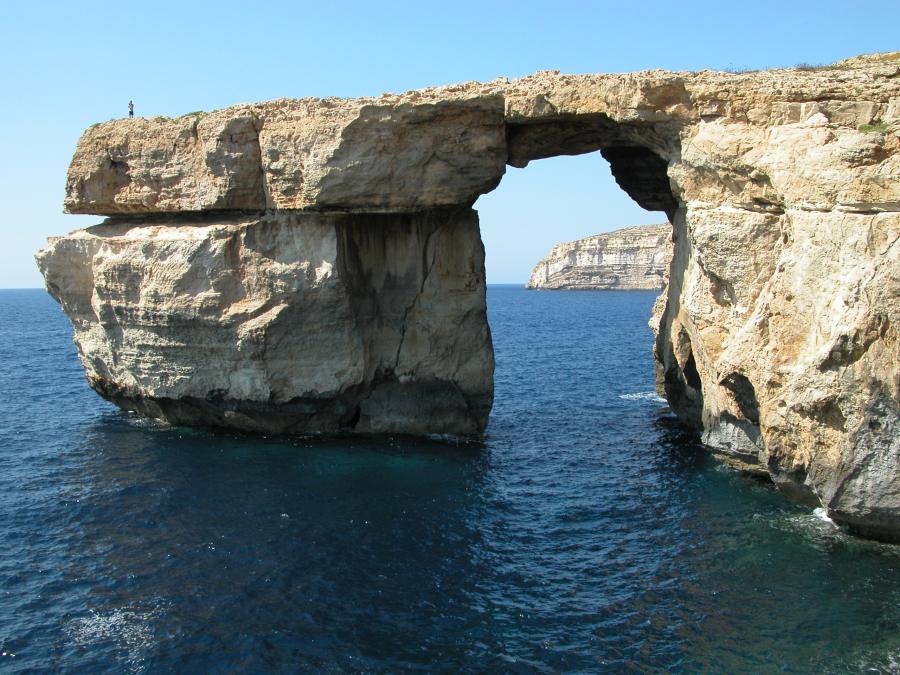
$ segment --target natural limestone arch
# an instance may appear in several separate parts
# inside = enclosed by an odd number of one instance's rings
[[[867,535],[889,539],[900,535],[900,471],[898,317],[900,278],[900,59],[896,53],[855,58],[827,68],[743,73],[645,73],[577,76],[544,73],[512,82],[472,83],[366,99],[287,99],[185,117],[119,120],[86,130],[69,170],[66,210],[111,216],[105,224],[55,239],[36,256],[49,288],[74,323],[76,344],[93,388],[120,406],[172,421],[287,433],[339,431],[478,434],[485,427],[492,398],[493,357],[485,311],[483,249],[472,203],[499,183],[506,166],[555,155],[601,151],[622,188],[643,207],[666,211],[673,225],[674,252],[668,286],[654,316],[660,381],[675,412],[729,462],[770,476],[789,496],[827,507],[834,518]]]

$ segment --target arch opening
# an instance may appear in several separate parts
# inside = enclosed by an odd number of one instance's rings
[[[659,212],[658,222],[667,221],[672,228],[671,243],[673,250],[681,244],[682,252],[673,251],[667,276],[668,282],[654,308],[651,323],[662,328],[677,313],[683,267],[688,255],[684,234],[685,220],[668,174],[669,162],[679,157],[678,134],[661,132],[659,124],[618,122],[603,114],[565,116],[507,124],[508,166],[523,169],[535,160],[593,154],[599,154],[608,165],[611,176],[620,189],[645,212]],[[700,377],[692,353],[676,359],[672,347],[660,337],[647,364],[656,361],[658,390],[664,389],[676,413],[691,427],[700,429],[702,405],[702,388],[699,384]],[[653,216],[620,222],[611,222],[603,217],[603,204],[591,204],[590,215],[598,229],[579,235],[585,237],[640,223],[645,225]],[[491,222],[481,215],[483,238],[490,240]],[[491,249],[487,246],[488,282],[491,283]],[[500,187],[511,181],[509,171]],[[664,328],[657,332],[663,337],[666,333]]]
[[[668,158],[672,153],[671,141],[661,136],[653,126],[629,126],[615,121],[602,113],[558,118],[551,121],[534,121],[507,125],[508,165],[522,169],[532,160],[565,155],[576,155],[599,151],[609,163],[616,182],[635,202],[648,211],[662,211],[673,222],[678,202],[672,192],[667,172]]]

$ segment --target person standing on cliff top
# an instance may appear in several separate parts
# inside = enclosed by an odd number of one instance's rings
[[[134,106],[133,101],[129,100],[128,108],[129,118],[133,118],[134,114]]]

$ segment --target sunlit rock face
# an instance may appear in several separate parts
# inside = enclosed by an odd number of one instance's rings
[[[532,289],[575,290],[660,290],[664,287],[671,257],[671,225],[667,223],[658,225],[634,226],[557,245],[533,269],[527,287]]]
[[[80,140],[68,174],[65,208],[68,213],[121,214],[185,213],[219,210],[346,210],[400,212],[467,204],[498,185],[506,166],[506,151],[503,96],[495,95],[444,96],[415,92],[378,99],[286,99],[175,118],[138,118],[108,122],[88,129]]]
[[[769,476],[791,497],[827,507],[833,518],[870,537],[900,539],[900,351],[898,345],[900,274],[900,53],[863,56],[823,68],[734,73],[653,71],[616,75],[569,75],[547,72],[512,82],[471,83],[367,99],[281,100],[177,118],[120,120],[97,125],[82,136],[68,174],[66,210],[128,218],[53,240],[37,257],[48,285],[76,326],[75,339],[93,387],[118,404],[173,421],[286,432],[346,430],[469,434],[484,429],[490,404],[493,359],[485,315],[483,254],[471,203],[498,184],[507,164],[520,167],[537,158],[601,151],[619,185],[643,207],[667,213],[674,247],[667,286],[653,319],[661,384],[673,409],[726,461]]]
[[[484,428],[491,407],[493,358],[485,314],[483,255],[476,214],[467,207],[396,216],[284,212],[224,218],[188,224],[163,219],[152,224],[114,221],[55,239],[37,257],[49,289],[74,323],[75,339],[91,385],[103,396],[123,407],[178,424],[200,424],[274,433],[359,432],[475,434]]]

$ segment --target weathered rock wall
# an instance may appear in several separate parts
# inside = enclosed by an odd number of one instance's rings
[[[476,434],[485,427],[492,402],[493,355],[486,321],[483,251],[475,212],[465,207],[398,216],[282,212],[256,216],[221,217],[188,225],[169,218],[141,224],[115,220],[53,240],[37,257],[51,295],[58,299],[75,327],[75,340],[92,388],[119,406],[178,424],[200,424],[274,433],[360,432]]]
[[[522,166],[539,157],[601,151],[621,187],[645,208],[664,211],[672,224],[674,247],[667,289],[654,318],[659,373],[671,405],[724,459],[770,476],[792,497],[825,505],[834,518],[869,536],[900,539],[900,356],[897,351],[900,301],[900,53],[858,57],[828,67],[737,73],[652,71],[617,75],[537,75],[512,82],[472,83],[370,99],[281,101],[239,106],[206,115],[113,121],[85,132],[67,177],[66,209],[72,213],[129,214],[132,219],[55,240],[38,256],[49,287],[72,319],[83,361],[95,388],[119,403],[168,419],[287,431],[343,429],[465,433],[485,427],[493,359],[484,314],[483,259],[469,205],[500,182],[506,164]],[[247,243],[224,245],[214,233],[236,228],[227,241],[256,241],[273,228],[278,233],[264,254]],[[430,237],[417,223],[423,218],[444,223]],[[178,223],[158,223],[163,212],[177,213]],[[433,269],[426,262],[432,249],[443,263]]]
[[[103,123],[88,129],[80,140],[67,177],[65,211],[109,215],[199,212],[214,210],[284,210],[295,209],[405,212],[444,206],[467,205],[499,183],[506,164],[504,99],[495,94],[444,97],[413,92],[402,96],[386,96],[379,99],[287,99],[174,118],[137,118]]]
[[[671,257],[671,225],[666,223],[659,225],[633,226],[555,246],[548,255],[536,264],[527,284],[529,289],[592,290],[663,290]]]

